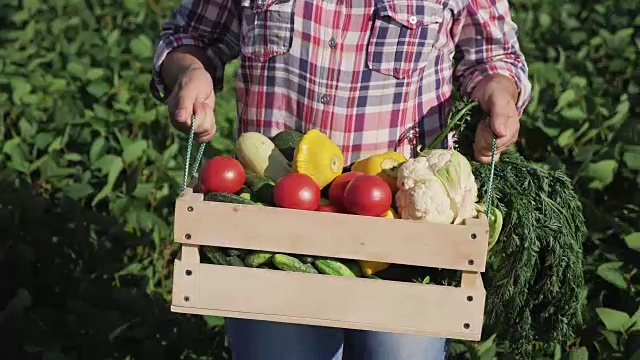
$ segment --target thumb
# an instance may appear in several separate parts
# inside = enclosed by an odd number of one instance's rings
[[[497,114],[495,115],[491,115],[490,123],[491,125],[491,129],[496,136],[499,137],[507,136],[507,123],[508,117],[503,114]]]
[[[185,126],[190,126],[191,120],[193,113],[194,109],[194,105],[196,98],[195,93],[186,88],[176,94],[176,98],[174,102],[174,108],[170,110],[172,110],[172,116],[177,123],[181,123]]]

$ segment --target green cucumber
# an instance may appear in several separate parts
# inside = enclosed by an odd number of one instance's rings
[[[245,185],[251,193],[251,200],[268,205],[273,206],[275,205],[273,198],[273,191],[275,184],[270,178],[263,176],[251,171],[246,171],[246,176]]]
[[[296,258],[288,255],[282,254],[275,254],[272,259],[273,264],[278,268],[282,270],[295,272],[312,273],[317,273],[316,269],[311,270],[308,266]]]
[[[270,252],[258,251],[253,251],[247,255],[244,259],[244,264],[248,267],[259,267],[271,260],[274,254]]]
[[[239,257],[235,256],[228,256],[227,258],[226,256],[227,264],[231,266],[236,266],[243,267],[245,266],[243,262]]]
[[[221,249],[215,247],[207,246],[203,246],[203,251],[205,254],[213,264],[218,265],[228,265],[225,254],[224,253]]]
[[[251,200],[243,198],[243,197],[238,195],[227,193],[216,192],[212,192],[204,195],[204,201],[210,201],[224,203],[231,203],[247,205],[258,205],[257,203]]]
[[[298,257],[301,262],[305,264],[312,264],[315,259],[313,257],[309,256],[300,256]]]
[[[228,255],[229,256],[236,256],[240,258],[242,258],[246,256],[248,254],[249,250],[244,249],[228,248],[227,247],[226,252]]]
[[[362,277],[363,275],[362,269],[358,263],[356,261],[352,260],[348,260],[344,261],[344,263],[345,267],[346,265],[356,277]]]
[[[271,140],[275,146],[285,157],[289,162],[293,161],[295,150],[298,146],[301,141],[304,134],[294,130],[283,130],[278,133],[271,138]]]
[[[314,262],[315,267],[317,268],[319,272],[324,274],[337,276],[350,277],[357,277],[347,266],[340,262],[336,260],[332,259],[316,259]]]

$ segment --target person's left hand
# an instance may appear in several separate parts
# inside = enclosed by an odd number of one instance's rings
[[[495,161],[498,161],[500,154],[511,146],[517,141],[520,127],[520,117],[516,108],[516,102],[518,98],[517,87],[512,79],[503,75],[491,75],[480,82],[473,91],[472,98],[476,99],[484,111],[489,114],[489,118],[482,120],[477,129],[475,137],[474,148],[474,155],[477,161],[488,165],[491,161],[493,136],[495,132],[497,143]]]

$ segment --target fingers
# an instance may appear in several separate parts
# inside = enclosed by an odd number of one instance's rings
[[[504,136],[500,136],[494,129],[496,128],[493,121],[487,119],[482,121],[477,128],[474,145],[474,156],[476,160],[482,163],[489,164],[491,161],[494,132],[496,136],[496,155],[495,160],[498,161],[499,155],[513,145],[518,140],[519,126],[518,122],[515,126],[510,122],[503,122],[504,126],[509,130],[503,132]]]
[[[196,119],[195,127],[194,132],[194,140],[200,143],[211,141],[216,132],[215,116],[214,115],[213,109],[208,103],[204,102],[196,102],[194,106],[194,111]]]

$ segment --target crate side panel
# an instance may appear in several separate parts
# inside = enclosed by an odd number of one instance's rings
[[[481,331],[484,307],[484,288],[471,289],[395,282],[379,280],[295,273],[273,270],[243,268],[201,264],[196,271],[197,286],[180,284],[191,281],[184,276],[184,265],[176,261],[175,291],[188,291],[186,295],[197,294],[197,301],[184,301],[184,294],[174,293],[172,306],[199,309],[196,313],[219,314],[223,312],[244,314],[240,317],[260,319],[264,316],[283,319],[287,322],[409,333],[456,336],[465,335],[473,338]]]
[[[413,221],[308,211],[197,201],[187,198],[178,200],[176,207],[174,235],[177,242],[261,250],[378,261],[401,264],[473,271],[481,272],[485,270],[488,235],[488,226],[485,221],[478,225],[447,225]]]

